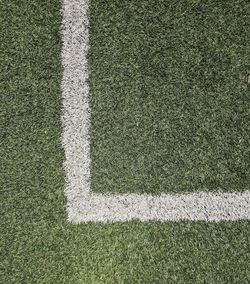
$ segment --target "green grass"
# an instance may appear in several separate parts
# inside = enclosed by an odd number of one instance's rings
[[[249,90],[246,79],[248,74],[250,51],[248,42],[250,29],[248,23],[250,5],[245,1],[180,1],[160,0],[124,1],[116,0],[108,1],[92,0],[90,7],[90,43],[91,47],[89,57],[92,123],[91,134],[92,180],[92,190],[99,192],[130,192],[151,193],[207,190],[242,191],[249,188],[250,179],[249,162],[249,152],[250,130],[248,120],[250,103]]]
[[[59,0],[48,1],[36,0],[28,1],[20,0],[16,1],[0,0],[0,7],[0,100],[1,156],[0,171],[0,282],[5,284],[14,283],[60,283],[72,284],[81,283],[219,283],[250,283],[250,231],[249,222],[231,222],[213,223],[197,222],[163,223],[145,223],[133,222],[125,224],[102,225],[90,223],[86,225],[74,226],[66,222],[65,199],[63,194],[64,178],[62,162],[64,158],[60,140],[62,129],[60,119],[62,101],[60,88],[61,76],[61,40],[60,31],[61,17],[60,12],[61,4]]]

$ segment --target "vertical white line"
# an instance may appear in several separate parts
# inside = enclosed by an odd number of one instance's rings
[[[87,83],[88,77],[87,63],[88,41],[88,19],[87,15],[88,9],[88,0],[63,0],[63,25],[62,34],[63,38],[62,57],[63,72],[62,83],[63,105],[62,119],[64,132],[63,133],[62,142],[64,147],[66,159],[64,163],[67,183],[65,191],[68,201],[67,205],[69,214],[73,206],[77,206],[79,201],[83,199],[87,199],[90,192],[90,150],[89,139],[90,111],[88,101],[89,88]]]

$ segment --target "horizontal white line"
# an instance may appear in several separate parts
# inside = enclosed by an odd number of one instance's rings
[[[65,190],[67,201],[67,206],[68,220],[73,223],[87,222],[91,221],[98,222],[122,222],[137,219],[143,221],[155,220],[162,221],[197,220],[214,221],[229,220],[250,219],[250,191],[239,193],[210,193],[204,192],[180,194],[163,194],[159,196],[134,194],[114,195],[104,195],[91,193],[90,188],[90,145],[89,141],[90,109],[88,102],[89,88],[88,83],[87,54],[89,46],[88,29],[89,22],[87,15],[89,0],[64,0],[63,11],[63,48],[62,52],[63,74],[62,84],[63,104],[63,113],[62,117],[63,127],[63,132],[62,141],[65,151],[66,159],[64,163],[67,183]]]
[[[157,196],[134,194],[105,196],[105,195],[92,194],[88,197],[83,199],[78,199],[68,207],[69,220],[74,223],[87,222],[91,221],[100,222],[122,222],[137,219],[144,222],[149,220],[164,221],[197,220],[213,221],[249,219],[250,215],[250,192],[238,193],[207,193],[201,192],[199,193],[177,194],[165,194]]]

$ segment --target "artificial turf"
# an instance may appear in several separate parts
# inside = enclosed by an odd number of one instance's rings
[[[61,19],[61,1],[23,0],[0,0],[0,7],[0,100],[1,154],[0,174],[0,283],[73,283],[230,283],[250,283],[250,230],[248,221],[211,223],[202,222],[156,223],[152,222],[143,224],[139,222],[108,224],[104,225],[91,223],[78,225],[72,225],[66,221],[65,202],[63,191],[65,185],[63,167],[64,154],[61,145],[61,136],[62,130],[60,117],[62,104],[60,87],[61,77],[61,37],[60,33]]]
[[[199,1],[141,0],[119,1],[91,0],[90,5],[90,49],[89,53],[91,121],[91,187],[94,192],[135,192],[146,193],[203,191],[245,191],[250,185],[249,157],[250,130],[248,120],[250,101],[247,79],[250,53],[249,43],[249,3],[245,1]]]

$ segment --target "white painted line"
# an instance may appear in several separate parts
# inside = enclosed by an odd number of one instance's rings
[[[89,46],[88,31],[88,27],[89,23],[87,15],[89,0],[64,0],[63,9],[63,48],[62,52],[63,74],[62,84],[63,104],[63,112],[62,119],[64,131],[63,132],[62,142],[65,150],[66,159],[64,163],[67,183],[65,190],[67,201],[67,206],[68,220],[73,223],[87,222],[91,221],[98,222],[122,222],[137,219],[143,221],[155,220],[160,221],[198,220],[213,221],[229,220],[250,219],[250,190],[243,193],[209,193],[201,192],[197,193],[175,194],[163,194],[158,196],[134,194],[116,194],[108,195],[91,193],[90,188],[90,143],[89,139],[90,113],[90,108],[88,103],[89,89],[88,85],[87,54]]]

